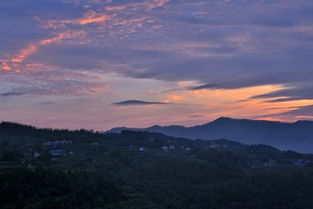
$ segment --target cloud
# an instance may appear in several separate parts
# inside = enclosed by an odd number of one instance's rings
[[[284,115],[291,116],[295,118],[302,118],[311,117],[312,120],[313,118],[313,105],[310,105],[302,107],[297,108],[297,109],[282,113],[279,115]]]
[[[299,84],[296,86],[291,87],[287,87],[284,89],[280,90],[271,92],[266,94],[256,95],[250,98],[253,99],[268,99],[267,102],[272,102],[270,103],[277,102],[283,102],[301,100],[307,99],[309,100],[313,100],[313,95],[311,91],[312,87],[312,86],[308,84],[302,85],[304,84]]]
[[[164,105],[169,104],[171,103],[159,102],[150,102],[138,100],[128,100],[124,101],[115,103],[113,103],[113,105],[122,106],[138,106],[145,105],[143,106],[148,105]]]
[[[7,92],[5,93],[1,93],[0,96],[3,97],[18,96],[20,96],[25,95],[23,93],[19,92]]]
[[[292,107],[288,109],[293,109],[281,113],[275,114],[266,115],[263,117],[267,118],[269,117],[272,118],[279,118],[283,120],[293,121],[302,120],[313,120],[313,105],[307,105],[303,106],[297,107]]]
[[[52,7],[58,8],[51,18],[47,19],[43,11],[47,10],[43,4],[32,2],[42,9],[38,15],[34,14],[42,27],[47,29],[43,33],[48,33],[50,38],[41,38],[38,42],[20,49],[12,59],[2,61],[2,68],[6,70],[14,68],[21,69],[28,69],[28,65],[12,65],[13,61],[29,63],[40,63],[45,66],[69,69],[76,71],[95,71],[105,74],[114,73],[133,78],[144,78],[175,82],[190,80],[195,80],[204,85],[191,86],[189,90],[210,89],[233,89],[270,84],[292,86],[299,89],[296,95],[286,96],[294,99],[301,98],[309,98],[308,89],[300,86],[299,82],[313,83],[312,65],[313,39],[308,38],[313,35],[312,16],[308,10],[313,3],[309,1],[304,1],[300,4],[290,0],[286,3],[276,2],[259,3],[255,2],[244,2],[236,4],[232,2],[216,4],[212,2],[192,1],[194,2],[180,1],[155,0],[147,2],[138,1],[112,2],[99,1],[88,4],[88,1],[75,1],[75,8],[70,1],[65,1],[66,9],[60,9],[63,4],[57,3]],[[62,36],[59,34],[75,34],[76,30],[78,35],[68,36]],[[217,14],[222,8],[224,12],[223,16]],[[20,14],[28,17],[25,13]],[[8,12],[6,15],[12,17]],[[191,11],[191,7],[196,9]]]
[[[26,95],[47,96],[51,95],[55,96],[68,95],[96,95],[104,93],[106,90],[111,88],[114,82],[104,81],[96,75],[90,74],[89,73],[75,72],[63,70],[60,69],[59,71],[37,71],[35,70],[26,74],[19,76],[10,73],[6,75],[0,76],[0,81],[3,85],[7,85],[5,89],[9,89],[8,95],[4,94],[3,96],[11,96],[10,92],[15,93],[12,95],[19,94]]]
[[[255,95],[242,93],[249,96],[237,99],[243,103],[254,102],[267,107],[278,106],[286,103],[294,105],[301,100],[312,100],[313,76],[312,66],[313,42],[313,0],[257,1],[245,1],[161,0],[132,0],[118,1],[96,0],[49,0],[45,1],[31,0],[12,0],[8,1],[0,1],[0,46],[0,89],[4,92],[14,92],[41,97],[47,95],[53,96],[55,100],[64,95],[84,95],[93,96],[94,100],[109,88],[112,94],[108,99],[108,104],[125,97],[135,90],[137,98],[145,98],[150,101],[163,101],[167,100],[165,91],[169,89],[177,89],[184,93],[196,94],[200,90],[204,90],[205,96],[212,92],[221,92],[259,86],[282,86],[283,88],[255,92]],[[163,84],[142,90],[139,81],[155,82]],[[110,88],[116,77],[120,78],[117,88]],[[179,101],[184,99],[176,96],[170,99]],[[180,86],[180,82],[189,82],[188,85]],[[112,75],[116,76],[111,82]],[[135,81],[130,85],[129,80]],[[227,100],[232,96],[227,95]]]
[[[219,85],[215,84],[208,83],[210,84],[206,84],[197,86],[193,86],[186,88],[189,90],[195,90],[210,89],[218,89],[220,88]]]
[[[88,95],[99,94],[101,93],[111,85],[107,83],[103,82],[90,82],[75,80],[63,80],[59,81],[55,81],[54,83],[50,82],[46,83],[43,82],[26,85],[12,89],[22,93],[23,94],[44,96],[47,95],[82,95],[86,94]]]

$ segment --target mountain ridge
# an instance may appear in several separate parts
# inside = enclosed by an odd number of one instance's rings
[[[189,127],[173,125],[169,126],[159,126],[157,125],[145,128],[132,128],[122,127],[116,128],[106,131],[106,133],[118,133],[123,130],[128,130],[145,131],[161,133],[169,136],[182,137],[193,139],[213,139],[226,138],[235,141],[248,144],[263,144],[270,145],[283,150],[291,149],[300,152],[309,153],[313,153],[313,121],[305,120],[300,120],[292,123],[275,121],[240,119],[225,117],[221,117],[208,123]]]

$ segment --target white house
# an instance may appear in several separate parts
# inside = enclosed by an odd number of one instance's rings
[[[271,159],[269,160],[268,161],[263,163],[264,166],[268,166],[269,167],[274,166],[277,162],[274,160]]]
[[[217,148],[219,146],[216,144],[210,144],[210,148]]]
[[[35,151],[33,154],[34,158],[36,158],[40,157],[41,154],[40,153]]]
[[[90,144],[93,146],[99,146],[99,143],[98,142],[94,142]]]
[[[169,145],[169,150],[173,151],[177,150],[176,149],[175,145]]]
[[[162,146],[161,149],[166,152],[169,151],[169,150],[168,146]]]
[[[187,147],[185,149],[186,152],[190,152],[191,150],[191,148]]]
[[[61,149],[53,149],[55,150],[50,150],[49,154],[50,152],[50,155],[57,157],[57,156],[61,156],[63,154],[63,150]]]
[[[52,146],[53,144],[53,142],[51,141],[46,141],[48,142],[43,142],[43,146]]]

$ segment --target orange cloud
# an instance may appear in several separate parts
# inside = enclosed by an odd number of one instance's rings
[[[104,14],[100,15],[99,15],[94,11],[91,10],[87,12],[84,16],[85,17],[76,21],[76,22],[82,25],[84,25],[94,23],[100,23],[105,21],[111,18],[109,16]]]
[[[1,69],[7,71],[9,71],[16,67],[16,64],[24,62],[26,58],[33,54],[34,54],[38,51],[41,46],[47,45],[63,40],[69,38],[77,37],[83,35],[83,32],[79,31],[74,32],[70,31],[65,31],[67,32],[62,32],[51,38],[42,40],[36,43],[31,44],[27,47],[18,52],[18,54],[7,60],[1,61]]]
[[[118,11],[123,10],[127,8],[127,6],[109,6],[104,8],[106,9],[104,10],[109,11]]]
[[[148,9],[152,9],[158,7],[160,7],[164,5],[170,1],[172,0],[154,0],[150,2],[147,4]]]
[[[66,32],[62,32],[56,35],[55,37],[48,39],[43,40],[39,42],[39,45],[48,45],[62,40],[71,38],[83,36],[85,33],[82,31],[64,31]]]
[[[186,100],[186,98],[187,96],[183,94],[170,94],[169,96],[168,94],[166,101],[173,102],[180,102]]]
[[[61,28],[65,28],[67,24],[71,24],[86,25],[93,23],[101,23],[111,19],[110,15],[105,14],[101,13],[98,13],[92,10],[90,10],[84,14],[82,18],[76,19],[55,20],[53,20],[43,21],[38,18],[36,19],[41,23],[44,28],[51,28],[56,29]]]
[[[102,22],[107,20],[109,18],[105,15],[98,17],[93,17],[79,20],[79,23],[83,25],[93,23],[97,23]]]
[[[5,71],[10,71],[11,69],[11,67],[6,63],[8,62],[2,61],[1,62],[1,66],[2,64],[1,69]]]
[[[167,3],[171,1],[172,0],[150,0],[143,2],[131,3],[123,5],[115,6],[108,6],[104,8],[107,11],[119,11],[127,9],[138,10],[142,8],[142,7],[146,8],[150,10],[157,7],[161,7]]]
[[[115,26],[121,25],[124,26],[122,25],[137,24],[141,24],[149,19],[150,18],[144,17],[140,18],[136,18],[121,20],[117,20],[111,24]]]
[[[26,57],[31,56],[29,55],[36,53],[38,50],[38,46],[36,44],[32,44],[30,45],[26,48],[21,50],[19,53],[15,58],[11,59],[11,62],[16,63],[20,63],[24,61]]]
[[[84,14],[82,18],[78,19],[62,20],[51,20],[44,23],[44,27],[57,29],[58,28],[62,28],[66,26],[66,24],[73,24],[86,25],[94,23],[102,23],[106,21],[111,20],[111,26],[130,25],[134,24],[138,28],[142,27],[144,22],[152,23],[154,21],[149,18],[144,17],[128,19],[120,18],[103,13],[99,13],[93,10],[89,10]],[[36,43],[31,44],[17,53],[13,58],[1,61],[0,62],[1,66],[1,70],[9,71],[16,67],[16,64],[23,63],[27,57],[37,52],[41,46],[47,45],[66,39],[81,35],[74,32],[67,31],[65,32],[60,32],[54,37],[47,39],[42,40]],[[138,3],[132,3],[124,5],[118,6],[105,7],[104,10],[107,11],[118,11],[130,8],[138,10],[143,7],[149,9],[160,7],[169,2],[171,0],[151,0],[146,2]],[[36,21],[41,21],[39,17],[35,17]],[[134,30],[133,28],[130,30]]]
[[[191,104],[197,109],[196,114],[192,114],[192,117],[197,116],[197,120],[203,118],[204,120],[221,116],[221,115],[233,117],[254,118],[257,116],[268,115],[276,115],[292,109],[292,108],[300,106],[313,105],[313,100],[303,100],[280,102],[266,102],[266,99],[248,99],[256,95],[262,94],[285,89],[286,87],[282,85],[265,85],[263,86],[258,86],[238,89],[214,90],[209,89],[195,90],[188,90],[176,92],[170,92],[164,95],[164,101],[171,102],[180,102],[182,101],[187,104]],[[178,85],[189,85],[189,82]],[[273,119],[279,119],[279,117],[273,117]]]
[[[58,41],[63,39],[66,38],[66,34],[64,33],[62,33],[58,35],[57,36],[50,39],[47,39],[40,41],[40,45],[46,45],[51,44]]]

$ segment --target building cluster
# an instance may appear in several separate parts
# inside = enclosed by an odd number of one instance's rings
[[[60,145],[72,144],[73,143],[72,140],[68,140],[62,139],[63,140],[59,140],[51,141],[43,142],[42,146],[43,145],[45,147],[56,147]]]
[[[161,149],[166,152],[171,151],[176,151],[176,149],[175,145],[170,145],[166,146],[162,146]]]

